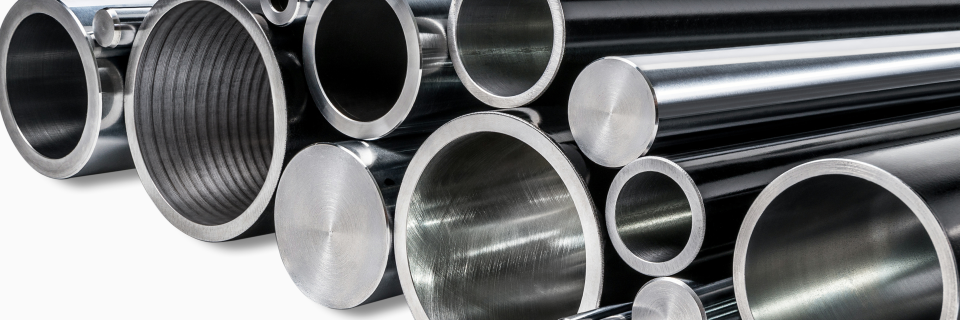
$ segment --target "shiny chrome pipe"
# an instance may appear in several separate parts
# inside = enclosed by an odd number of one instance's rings
[[[741,316],[746,320],[842,319],[846,320],[939,319],[958,319],[960,304],[956,247],[960,242],[957,230],[960,225],[960,188],[960,136],[950,136],[933,140],[829,158],[800,165],[779,176],[763,190],[749,209],[737,239],[734,257],[734,288]]]
[[[883,110],[903,113],[918,112],[912,107],[918,100],[956,96],[960,85],[960,31],[771,45],[650,55],[608,57],[591,64],[580,75],[573,87],[569,104],[572,134],[590,160],[609,167],[621,167],[643,155],[697,150],[827,127],[831,125],[861,122]]]
[[[348,136],[359,139],[378,139],[394,132],[429,132],[455,117],[484,109],[483,105],[471,96],[460,82],[450,62],[447,48],[446,17],[452,0],[315,0],[310,8],[303,37],[303,54],[305,58],[305,70],[311,91],[325,118],[336,128]]]
[[[148,13],[137,34],[131,54],[125,94],[126,124],[133,158],[142,183],[160,212],[181,231],[200,240],[218,242],[274,232],[273,210],[275,190],[285,163],[301,149],[312,143],[342,139],[332,128],[327,128],[306,91],[298,57],[299,38],[286,36],[285,31],[267,26],[264,19],[249,10],[259,9],[259,1],[248,7],[236,0],[160,0]]]
[[[91,30],[96,12],[106,7],[145,7],[154,4],[153,0],[132,0],[103,2],[96,6],[78,1],[31,0],[15,2],[0,26],[0,113],[15,147],[30,166],[40,173],[51,178],[62,179],[133,168],[123,122],[123,93],[125,60],[130,50],[99,47],[95,44]]]
[[[589,63],[607,56],[669,52],[880,35],[955,30],[960,29],[960,3],[944,0],[876,0],[872,1],[852,0],[823,1],[759,0],[706,1],[702,0],[614,0],[606,1],[559,0],[455,0],[450,11],[450,51],[457,73],[473,95],[489,105],[502,108],[529,105],[561,105],[567,103],[571,87],[576,77]]]
[[[664,319],[677,320],[740,320],[735,298],[732,278],[705,284],[683,279],[665,277],[652,280],[643,286],[636,296],[633,306],[632,319],[639,320],[660,320]]]
[[[260,0],[261,10],[265,18],[271,23],[278,26],[282,26],[299,25],[305,22],[311,6],[314,0]]]
[[[668,157],[644,157],[627,165],[615,177],[606,199],[606,226],[618,254],[634,269],[652,276],[670,276],[703,262],[730,258],[739,227],[751,203],[765,186],[790,168],[811,160],[869,150],[874,150],[909,141],[921,140],[960,132],[960,109],[947,113],[934,112],[797,135],[739,147],[718,149]]]
[[[602,307],[592,310],[567,317],[561,318],[558,320],[599,320],[606,319],[607,317],[619,315],[625,312],[629,312],[632,308],[632,303],[624,303],[615,305]]]
[[[277,240],[281,258],[291,278],[304,295],[322,305],[336,309],[347,309],[399,295],[401,291],[393,250],[393,220],[399,184],[411,158],[425,137],[399,137],[373,142],[353,141],[330,144],[316,144],[306,148],[295,156],[284,171],[278,186],[275,212]]]

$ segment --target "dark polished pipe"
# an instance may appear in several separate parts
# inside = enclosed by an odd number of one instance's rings
[[[853,0],[822,1],[816,0],[555,0],[455,0],[450,12],[451,55],[458,73],[469,90],[482,101],[496,107],[515,107],[532,103],[564,105],[574,80],[587,64],[607,56],[668,52],[892,34],[960,30],[960,3],[952,0],[877,0],[873,1]]]
[[[740,225],[751,203],[763,188],[780,174],[799,164],[815,159],[877,149],[912,141],[956,133],[960,125],[960,109],[948,113],[921,114],[794,136],[754,145],[705,151],[666,158],[649,156],[637,160],[624,167],[616,176],[607,195],[606,224],[615,248],[622,258],[636,270],[652,276],[670,276],[702,261],[729,258]]]
[[[815,319],[834,320],[957,319],[960,314],[957,249],[960,243],[960,160],[960,137],[956,135],[911,144],[838,156],[803,164],[780,175],[763,190],[749,209],[737,239],[734,257],[734,287],[741,316],[746,320],[788,320]]]
[[[641,320],[740,320],[735,298],[732,278],[725,279],[705,284],[690,280],[666,277],[667,278],[657,278],[644,285],[637,295],[633,306],[632,319]]]

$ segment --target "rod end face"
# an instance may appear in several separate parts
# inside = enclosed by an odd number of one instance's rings
[[[93,22],[94,36],[95,40],[101,47],[110,48],[114,48],[121,45],[122,31],[120,27],[120,21],[118,13],[114,10],[109,8],[99,10],[95,13]]]
[[[706,320],[707,318],[705,310],[701,301],[692,288],[685,283],[676,278],[657,278],[650,281],[642,287],[635,298],[632,313],[632,320],[658,320],[662,319],[681,320]]]

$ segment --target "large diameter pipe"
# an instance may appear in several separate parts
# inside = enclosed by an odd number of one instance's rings
[[[746,320],[842,319],[846,320],[939,319],[958,319],[960,312],[957,253],[960,237],[956,231],[960,224],[960,156],[960,135],[811,162],[791,169],[769,184],[751,206],[740,230],[734,256],[734,287],[741,316]]]
[[[631,270],[610,250],[589,189],[611,180],[591,168],[578,152],[569,135],[562,113],[541,113],[529,108],[520,108],[509,113],[483,112],[460,117],[441,127],[427,139],[412,159],[400,188],[394,229],[398,271],[405,296],[415,319],[556,319],[606,305],[628,302],[647,278]]]
[[[429,132],[455,117],[483,109],[483,104],[472,97],[459,80],[450,62],[447,47],[446,17],[452,0],[315,0],[310,8],[303,37],[303,52],[305,59],[305,70],[313,95],[325,118],[336,128],[348,136],[359,139],[377,139],[394,132]]]
[[[302,148],[313,143],[340,139],[331,128],[327,127],[310,99],[299,66],[299,37],[291,37],[278,28],[268,28],[264,19],[237,0],[162,0],[157,3],[146,17],[136,37],[130,59],[125,95],[126,123],[132,153],[142,184],[161,213],[182,232],[204,241],[224,241],[274,232],[273,210],[275,190],[285,163]]]
[[[652,280],[643,286],[636,296],[633,306],[632,319],[639,320],[660,320],[664,319],[677,320],[740,320],[735,298],[732,278],[729,278],[706,284],[684,279],[665,277]]]
[[[811,160],[883,148],[888,146],[960,132],[960,109],[947,113],[921,114],[778,139],[759,144],[701,152],[667,158],[650,156],[632,162],[617,174],[607,195],[606,225],[614,247],[624,261],[638,271],[653,276],[668,276],[710,260],[729,259],[742,221],[750,205],[763,188],[781,174],[793,167]]]
[[[931,33],[862,38],[635,56],[608,57],[593,63],[581,73],[573,87],[569,102],[571,130],[578,144],[591,160],[608,167],[621,167],[643,155],[699,149],[821,128],[837,123],[859,122],[883,109],[903,113],[919,111],[912,107],[918,99],[931,99],[957,95],[960,77],[960,32]]]
[[[125,62],[129,49],[115,49],[96,46],[91,33],[95,13],[102,8],[150,7],[154,0],[104,1],[95,6],[81,1],[32,0],[15,2],[0,26],[0,113],[15,147],[27,163],[38,172],[52,178],[61,179],[134,168],[127,142],[123,119],[123,93]]]
[[[337,309],[351,308],[402,294],[393,251],[393,219],[399,184],[410,160],[423,138],[419,137],[398,137],[374,142],[351,141],[332,144],[317,144],[306,148],[295,156],[284,171],[277,190],[275,220],[278,246],[283,263],[291,278],[305,296],[324,306]]]

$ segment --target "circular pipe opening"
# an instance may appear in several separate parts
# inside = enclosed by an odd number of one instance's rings
[[[761,213],[746,245],[743,266],[744,293],[749,303],[748,311],[755,320],[843,319],[848,320],[939,319],[944,297],[943,276],[934,244],[915,213],[893,193],[874,183],[858,177],[834,174],[817,176],[801,181],[780,192]]]
[[[290,0],[270,0],[271,5],[274,10],[278,12],[282,12],[287,9]]]
[[[693,216],[691,206],[686,195],[678,183],[669,177],[659,172],[647,171],[635,175],[626,182],[617,197],[615,221],[617,234],[627,248],[637,257],[649,262],[660,263],[673,259],[683,251],[693,231]]]
[[[266,66],[255,42],[236,18],[218,5],[207,2],[187,2],[170,9],[155,25],[142,47],[136,78],[133,114],[140,153],[146,170],[166,202],[183,217],[195,223],[208,226],[224,224],[240,216],[254,201],[263,187],[273,156],[274,131],[273,100]]]
[[[585,237],[574,199],[557,170],[535,149],[510,135],[492,132],[479,132],[463,136],[445,145],[425,166],[411,195],[406,224],[406,256],[413,287],[428,319],[556,319],[577,312],[586,287],[587,259]]]
[[[61,159],[70,154],[79,144],[85,126],[88,103],[86,79],[80,53],[67,30],[54,18],[48,15],[38,13],[26,17],[16,28],[10,41],[7,57],[6,90],[11,110],[20,131],[32,148],[45,157],[53,159]]]
[[[356,121],[369,122],[381,118],[392,109],[401,95],[404,85],[408,66],[406,40],[401,24],[391,5],[384,0],[350,0],[346,1],[330,1],[319,21],[315,47],[315,59],[318,78],[327,101],[343,115]]]

